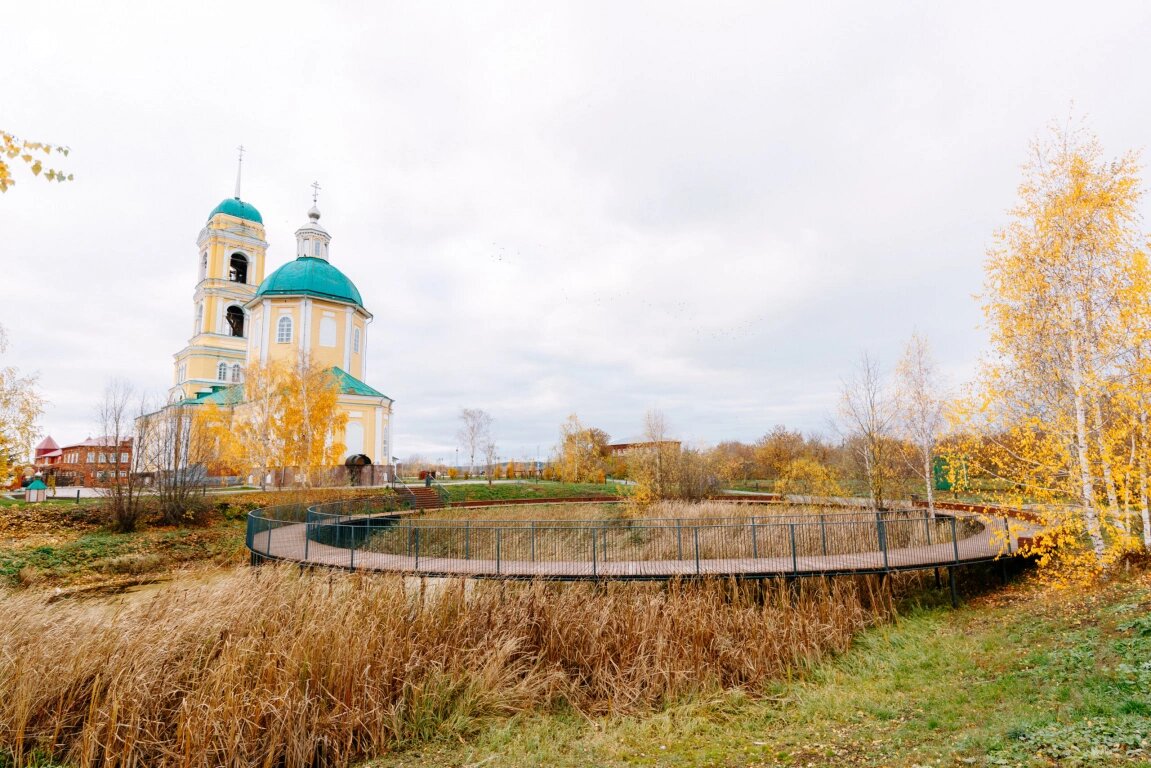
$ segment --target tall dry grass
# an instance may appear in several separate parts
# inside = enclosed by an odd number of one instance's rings
[[[766,505],[711,501],[697,502],[667,501],[653,504],[639,517],[620,504],[554,504],[504,507],[441,509],[402,519],[396,527],[377,529],[357,547],[366,551],[411,556],[418,552],[422,557],[551,562],[593,560],[605,560],[694,560],[698,548],[699,559],[810,557],[878,553],[882,548],[897,549],[947,543],[980,530],[977,521],[959,520],[953,530],[951,518],[928,519],[925,510],[899,510],[883,512],[882,546],[876,512],[866,509],[821,505]]]
[[[740,687],[755,693],[770,681],[846,647],[854,633],[891,615],[890,599],[864,579],[763,587],[725,583],[605,586],[450,582],[415,594],[398,578],[295,570],[271,566],[237,572],[209,585],[167,588],[145,602],[108,613],[75,602],[48,603],[44,592],[0,593],[5,621],[0,625],[0,754],[6,749],[20,766],[34,752],[78,766],[336,766],[377,755],[406,742],[468,732],[482,718],[570,704],[589,714],[644,710],[697,693]]]

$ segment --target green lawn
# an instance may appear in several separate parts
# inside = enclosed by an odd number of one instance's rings
[[[379,768],[407,766],[665,766],[1151,766],[1151,580],[1142,576],[1109,586],[1100,595],[1042,592],[1036,587],[1015,587],[954,611],[941,607],[911,608],[897,623],[865,633],[847,654],[823,666],[806,680],[783,682],[757,700],[739,692],[676,705],[654,715],[588,719],[572,711],[490,722],[468,740],[409,749],[370,764]]]
[[[494,483],[490,486],[485,483],[442,483],[452,501],[487,500],[501,500],[531,498],[546,499],[579,496],[621,496],[625,487],[614,484],[585,484],[549,482],[538,482]]]

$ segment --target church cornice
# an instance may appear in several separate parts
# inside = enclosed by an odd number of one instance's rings
[[[253,248],[267,249],[269,245],[267,241],[260,238],[231,230],[221,230],[206,225],[198,235],[196,243],[198,248],[202,248],[210,239],[222,240]]]

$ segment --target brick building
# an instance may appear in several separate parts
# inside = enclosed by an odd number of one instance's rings
[[[94,486],[118,477],[125,478],[131,466],[133,443],[131,438],[122,439],[117,447],[113,438],[107,437],[90,438],[78,443],[60,446],[49,436],[36,446],[33,462],[36,469],[46,479],[54,477],[57,485],[75,485]]]

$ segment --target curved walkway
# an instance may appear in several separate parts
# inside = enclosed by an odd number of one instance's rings
[[[1022,512],[986,507],[952,509],[929,524],[927,517],[851,524],[868,527],[858,539],[875,542],[846,553],[810,554],[804,551],[823,533],[823,551],[827,551],[827,528],[840,523],[810,522],[775,522],[770,516],[747,517],[718,524],[699,520],[662,521],[660,528],[667,536],[673,535],[679,546],[675,558],[627,559],[613,556],[626,546],[611,547],[621,533],[635,535],[631,529],[614,529],[605,521],[581,521],[572,528],[560,528],[558,520],[530,523],[531,557],[508,558],[512,536],[520,536],[519,551],[525,552],[529,521],[501,523],[484,522],[484,527],[464,529],[464,522],[441,521],[426,527],[401,525],[406,514],[317,515],[309,508],[307,522],[277,521],[265,530],[253,530],[250,516],[248,544],[255,560],[282,560],[320,566],[431,576],[465,576],[510,579],[554,579],[665,580],[679,577],[724,576],[751,578],[876,573],[966,565],[1018,554],[1020,537],[1033,536],[1036,528]],[[784,553],[773,552],[763,556],[708,556],[709,545],[700,546],[701,533],[713,543],[743,536],[741,549],[749,549],[776,533],[776,550],[782,537]],[[535,558],[538,540],[545,551],[548,531],[587,531],[590,543],[573,556],[569,545],[565,557],[557,544],[550,558]],[[938,526],[936,542],[895,548],[882,545],[903,527],[929,528]],[[379,531],[406,532],[407,544],[402,554],[366,549],[376,523]],[[472,549],[466,556],[443,556],[443,549],[463,550],[465,534]],[[351,543],[347,546],[324,543],[324,539]],[[439,546],[427,543],[440,533]],[[451,546],[445,547],[443,539],[451,535]]]

